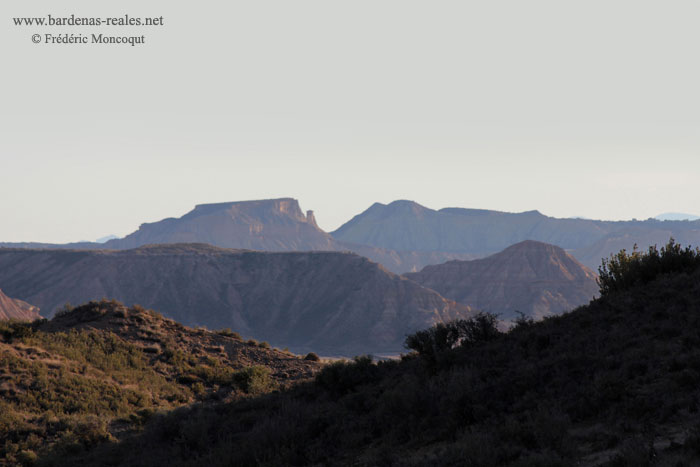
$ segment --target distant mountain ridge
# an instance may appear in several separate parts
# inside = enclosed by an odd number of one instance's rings
[[[700,221],[660,221],[652,219],[641,221],[606,221],[582,219],[562,219],[545,216],[538,211],[511,213],[488,210],[457,208],[430,209],[408,200],[398,200],[387,205],[376,203],[362,213],[356,216],[331,234],[338,240],[390,249],[470,254],[479,257],[495,253],[523,240],[534,240],[556,245],[567,250],[583,264],[595,270],[603,259],[623,248],[630,249],[636,242],[642,249],[654,244],[663,245],[672,237],[684,244],[700,245]]]
[[[291,198],[278,199],[197,205],[193,210],[179,218],[168,218],[157,222],[142,224],[137,231],[121,239],[110,240],[104,244],[104,248],[113,249],[128,249],[150,244],[177,243],[206,243],[216,246],[266,251],[295,251],[334,250],[334,240],[316,225],[313,210],[304,215],[297,201]]]
[[[262,251],[351,251],[375,261],[395,273],[415,272],[427,265],[438,264],[451,260],[470,260],[496,253],[511,245],[526,240],[540,241],[562,247],[591,269],[596,270],[603,259],[623,248],[630,250],[636,243],[642,250],[653,244],[663,245],[672,237],[682,244],[700,245],[700,221],[659,220],[605,221],[576,218],[563,219],[546,216],[536,210],[516,213],[479,209],[454,208],[430,209],[412,201],[400,200],[387,204],[376,203],[330,234],[319,228],[312,211],[303,212],[297,200],[290,198],[202,204],[180,217],[142,224],[137,231],[123,238],[109,240],[105,243],[83,242],[61,245],[30,243],[0,243],[0,247],[22,248],[130,249],[149,244],[178,243],[206,243],[225,248],[250,249]]]
[[[497,313],[503,319],[515,319],[517,311],[536,319],[558,314],[588,303],[598,294],[597,275],[557,246],[534,241],[524,241],[509,247],[497,254],[473,261],[450,261],[444,264],[428,266],[418,273],[406,273],[405,277],[434,290],[446,297],[477,309]]]
[[[47,317],[66,302],[81,303],[105,297],[157,309],[165,315],[186,325],[204,325],[213,329],[232,328],[246,335],[301,352],[313,350],[333,354],[353,355],[357,353],[399,353],[407,334],[435,323],[471,315],[469,307],[447,300],[434,291],[391,273],[365,258],[350,253],[330,252],[260,252],[224,249],[207,245],[172,244],[148,246],[130,250],[114,251],[0,249],[0,283],[11,295],[39,304]]]
[[[700,220],[700,216],[684,213],[676,213],[670,212],[668,213],[663,213],[658,215],[654,217],[654,219],[662,221],[668,220],[673,221],[679,221],[686,220],[691,221]]]
[[[81,242],[61,245],[34,243],[0,243],[0,247],[19,248],[64,248],[94,250],[99,249],[125,250],[151,244],[194,243],[204,243],[224,248],[279,252],[286,251],[351,251],[375,261],[395,273],[416,271],[428,264],[436,264],[452,259],[473,259],[475,255],[463,253],[446,253],[438,251],[400,251],[336,240],[317,226],[313,211],[302,212],[297,200],[292,198],[202,204],[198,205],[191,211],[179,218],[167,218],[157,222],[142,224],[137,231],[123,238],[112,239],[103,243]]]

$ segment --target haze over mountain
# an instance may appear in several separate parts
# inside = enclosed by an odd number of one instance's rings
[[[119,238],[118,236],[114,235],[109,235],[102,237],[99,238],[94,242],[99,243],[106,243],[107,241]]]
[[[408,273],[403,276],[438,292],[445,297],[481,310],[499,314],[501,319],[512,319],[517,317],[516,310],[536,319],[568,311],[587,303],[597,295],[598,289],[595,273],[557,246],[535,241],[524,241],[509,247],[500,253],[481,259],[469,261],[451,261],[438,265],[428,266],[418,273]]]
[[[676,213],[670,212],[666,213],[660,214],[654,217],[654,219],[662,221],[667,220],[679,221],[680,220],[687,220],[692,221],[700,219],[700,216],[690,214],[682,213]]]
[[[546,216],[537,211],[511,213],[487,210],[458,208],[430,209],[411,201],[399,200],[387,205],[376,203],[330,234],[318,228],[312,210],[304,214],[296,200],[292,198],[273,199],[197,205],[193,210],[179,218],[168,218],[157,222],[142,224],[139,229],[124,238],[108,240],[104,243],[82,242],[61,245],[30,243],[0,243],[0,247],[102,249],[129,249],[144,245],[187,242],[205,243],[225,248],[251,249],[263,251],[351,251],[375,261],[395,273],[415,272],[427,265],[438,264],[451,260],[469,260],[496,253],[513,244],[526,240],[542,241],[564,248],[585,265],[596,271],[602,259],[624,248],[630,250],[636,242],[642,250],[653,244],[663,245],[672,237],[685,244],[700,245],[700,221],[657,220],[605,221],[575,218],[561,219]]]
[[[12,295],[39,305],[47,317],[66,302],[77,303],[107,297],[152,308],[186,325],[203,325],[214,329],[227,327],[246,335],[298,351],[320,351],[328,354],[383,353],[400,353],[405,335],[434,323],[470,315],[469,308],[442,297],[438,293],[387,271],[377,264],[355,254],[338,252],[270,253],[224,249],[206,245],[183,245],[173,244],[118,251],[0,249],[0,285]]]
[[[451,208],[432,210],[412,201],[400,200],[386,205],[377,202],[332,233],[333,237],[339,240],[390,249],[418,251],[435,251],[470,254],[480,256],[495,253],[513,244],[526,240],[534,240],[553,244],[570,251],[580,262],[592,269],[596,270],[603,258],[624,248],[629,249],[636,243],[643,249],[653,244],[664,245],[671,236],[683,244],[700,245],[700,221],[660,221],[652,219],[641,221],[608,221],[581,219],[561,219],[546,216],[537,211],[514,213],[475,209]]]
[[[0,290],[0,320],[9,320],[9,319],[25,321],[32,321],[41,318],[39,312],[39,308],[17,299],[13,299],[4,294],[2,290]]]

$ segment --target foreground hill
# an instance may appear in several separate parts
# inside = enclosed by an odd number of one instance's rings
[[[411,201],[399,200],[387,205],[376,203],[332,233],[336,240],[395,250],[428,251],[469,254],[479,257],[500,251],[513,244],[526,240],[534,240],[553,244],[572,252],[573,256],[593,270],[597,269],[603,259],[623,248],[630,250],[636,242],[642,249],[655,244],[662,245],[672,236],[682,243],[691,244],[700,244],[700,221],[661,221],[653,219],[642,221],[606,221],[583,219],[561,219],[546,216],[537,211],[514,213],[475,209],[451,208],[436,210],[430,209]]]
[[[0,289],[0,320],[9,320],[32,321],[41,318],[38,308],[27,303],[21,300],[12,299],[7,296]]]
[[[79,249],[131,249],[150,244],[203,243],[225,248],[280,252],[285,251],[350,251],[366,257],[397,273],[416,271],[428,264],[437,264],[452,259],[472,259],[474,255],[463,253],[452,253],[437,251],[401,251],[337,240],[317,226],[313,212],[303,213],[296,198],[274,199],[196,205],[193,210],[179,218],[168,218],[157,222],[142,224],[137,231],[121,239],[114,239],[101,243],[84,242],[62,245],[30,243],[0,243],[0,247],[18,248]]]
[[[349,253],[325,252],[289,253],[268,253],[223,249],[206,245],[174,244],[143,247],[124,251],[91,251],[0,249],[0,286],[15,296],[39,305],[47,317],[66,302],[77,303],[108,297],[157,309],[169,317],[188,325],[203,325],[212,328],[230,327],[244,334],[301,352],[314,351],[335,354],[400,352],[405,335],[434,323],[469,315],[469,309],[413,282],[391,273],[365,258]]]
[[[138,429],[155,411],[174,408],[197,401],[210,403],[217,400],[233,400],[278,389],[309,378],[322,366],[318,363],[252,342],[246,342],[230,331],[212,332],[187,328],[154,312],[137,307],[127,308],[117,302],[91,302],[71,310],[66,309],[49,322],[39,321],[32,324],[0,323],[0,465],[30,465],[50,447],[63,454],[80,450],[102,441],[119,439]]]
[[[320,372],[314,382],[280,394],[228,404],[183,409],[153,420],[140,435],[120,442],[106,444],[76,458],[61,458],[47,465],[71,465],[77,461],[92,465],[206,465],[210,466],[243,465],[276,466],[282,465],[521,466],[694,466],[700,463],[700,261],[696,258],[691,265],[654,260],[605,278],[607,292],[599,299],[570,313],[533,324],[523,323],[509,333],[481,341],[477,335],[452,350],[374,365],[367,359],[330,365]]]
[[[487,258],[469,261],[451,261],[440,265],[428,266],[418,273],[404,274],[407,278],[436,291],[445,297],[481,310],[499,314],[502,319],[516,319],[515,310],[535,319],[571,310],[588,302],[599,292],[595,274],[559,247],[535,241],[523,241]]]

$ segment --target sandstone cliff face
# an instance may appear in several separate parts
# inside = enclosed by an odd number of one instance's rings
[[[186,325],[204,325],[213,329],[228,327],[243,334],[300,352],[312,350],[328,354],[393,353],[401,351],[405,335],[438,322],[470,315],[469,308],[446,299],[435,292],[387,271],[375,263],[354,254],[333,252],[269,253],[222,249],[205,245],[181,245],[175,244],[144,247],[127,251],[0,250],[0,285],[13,294],[40,305],[47,316],[67,302],[75,304],[105,297],[131,304],[136,303],[156,310]]]
[[[444,264],[426,267],[418,273],[406,274],[408,278],[437,291],[442,295],[477,309],[501,314],[501,319],[514,319],[516,310],[534,318],[538,318],[563,312],[588,303],[598,292],[595,274],[559,247],[535,241],[526,241],[512,246],[497,254],[481,259],[470,261],[452,261]]]
[[[31,321],[42,318],[39,314],[39,308],[31,305],[21,300],[10,298],[0,290],[0,320],[10,320],[8,319],[27,321]]]
[[[122,239],[110,240],[99,248],[118,249],[128,249],[150,244],[187,243],[204,243],[225,248],[233,248],[266,251],[350,251],[366,257],[396,273],[415,271],[429,264],[436,264],[453,259],[472,259],[474,255],[462,253],[398,251],[336,240],[317,226],[313,210],[304,215],[297,200],[290,198],[277,199],[197,205],[194,210],[178,219],[170,218],[154,223],[142,225],[139,230]]]
[[[169,218],[158,222],[141,225],[137,231],[122,239],[117,239],[106,242],[103,247],[111,249],[127,249],[149,244],[178,243],[205,243],[226,248],[238,248],[268,251],[295,251],[334,250],[332,237],[317,227],[312,211],[308,217],[303,214],[297,201],[290,198],[198,205],[195,209],[180,218]]]

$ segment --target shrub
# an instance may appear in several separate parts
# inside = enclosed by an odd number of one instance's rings
[[[315,353],[313,352],[309,352],[304,358],[304,360],[312,361],[316,361],[316,362],[320,361],[320,357]]]
[[[340,394],[346,393],[362,385],[377,381],[380,377],[379,367],[374,364],[371,356],[356,356],[352,362],[341,361],[337,361],[323,368],[323,370],[317,374],[316,381],[320,386]]]
[[[453,323],[439,323],[428,329],[419,331],[406,337],[405,346],[409,349],[414,350],[423,356],[432,357],[451,349],[458,343],[458,337],[457,330]]]
[[[535,322],[533,318],[524,314],[523,312],[516,310],[517,318],[513,322],[514,325],[511,331],[517,329],[527,328],[533,325]]]
[[[248,394],[256,395],[272,391],[276,388],[276,383],[271,377],[269,368],[262,366],[253,366],[237,371],[232,375],[232,379],[238,388]]]
[[[259,347],[262,348],[268,349],[270,348],[270,344],[268,342],[264,341],[258,344]]]
[[[23,450],[18,454],[17,459],[22,466],[31,466],[36,464],[38,460],[38,455],[34,451],[30,450]]]
[[[56,311],[54,315],[54,317],[60,317],[65,315],[69,313],[74,310],[74,307],[68,302],[66,302],[64,306]]]
[[[242,340],[241,339],[240,333],[234,332],[229,328],[225,328],[220,330],[216,331],[217,334],[228,337],[231,337],[238,340]]]
[[[472,318],[467,320],[458,320],[451,322],[457,331],[459,344],[463,347],[469,347],[480,343],[492,341],[502,334],[498,329],[497,324],[497,316],[494,314],[481,312]]]
[[[603,259],[599,271],[599,277],[598,281],[601,297],[613,292],[629,289],[633,285],[648,283],[660,275],[673,272],[690,272],[700,267],[700,249],[688,247],[683,248],[672,239],[659,251],[655,245],[650,247],[646,253],[639,251],[635,243],[632,253],[628,254],[625,249],[607,259]]]
[[[31,323],[11,320],[0,324],[0,333],[7,342],[11,343],[15,339],[20,339],[31,336],[34,332],[34,329]]]
[[[406,337],[404,346],[431,360],[435,360],[440,355],[458,346],[469,347],[485,342],[491,341],[502,334],[497,327],[497,315],[481,312],[467,320],[462,319],[444,323],[439,323],[428,329],[419,331]]]

